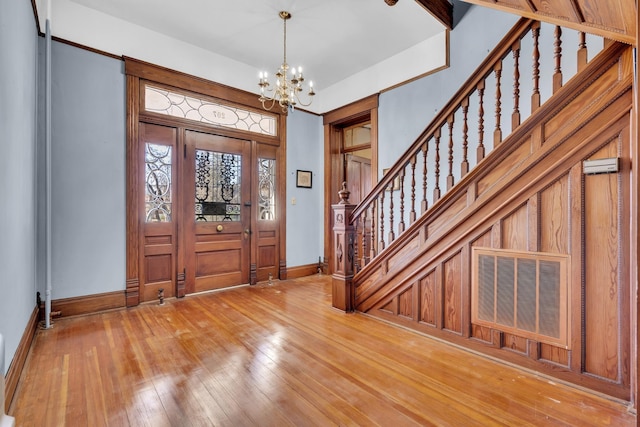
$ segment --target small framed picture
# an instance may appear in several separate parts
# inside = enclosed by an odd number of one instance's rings
[[[306,188],[312,188],[312,171],[297,170],[296,181],[296,185],[297,187]]]

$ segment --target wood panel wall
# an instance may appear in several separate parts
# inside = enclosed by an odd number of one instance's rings
[[[537,20],[543,21],[585,32],[600,35],[609,39],[621,41],[632,45],[636,45],[636,3],[632,0],[608,0],[604,2],[600,0],[556,0],[552,1],[544,0],[463,0],[463,1]]]
[[[356,306],[359,310],[535,370],[626,400],[631,399],[631,334],[636,327],[631,315],[631,274],[630,213],[631,157],[630,146],[631,76],[632,62],[631,49],[621,47],[617,57],[596,73],[596,79],[587,78],[579,89],[559,95],[567,98],[523,124],[524,129],[512,135],[473,172],[477,175],[465,187],[453,189],[439,205],[433,207],[382,255],[355,276]],[[473,246],[528,251],[538,251],[570,255],[570,349],[565,349],[471,323],[471,250]],[[582,169],[584,160],[619,157],[620,169],[617,173],[585,175]]]

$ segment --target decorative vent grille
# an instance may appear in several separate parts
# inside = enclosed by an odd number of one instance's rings
[[[522,252],[474,247],[472,258],[472,323],[568,349],[570,344],[568,323],[569,317],[568,273],[569,256],[534,252]]]

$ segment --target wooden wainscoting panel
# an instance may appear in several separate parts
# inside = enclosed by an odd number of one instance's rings
[[[433,270],[419,280],[419,312],[420,316],[418,321],[435,327],[437,325],[436,320],[436,307],[437,303],[436,296],[436,279],[435,270]]]
[[[443,263],[443,312],[443,328],[456,333],[462,334],[462,276],[463,272],[462,263],[462,254],[459,252]]]
[[[435,217],[427,226],[427,236],[432,236],[448,224],[456,220],[456,217],[468,206],[466,193],[461,193],[456,200],[446,207],[446,214]]]
[[[491,344],[492,342],[492,332],[491,328],[486,327],[474,324],[471,324],[471,337],[478,340]]]
[[[552,362],[559,365],[567,367],[569,366],[569,351],[565,349],[550,345],[549,344],[541,343],[540,346],[540,359]]]
[[[4,413],[7,413],[11,404],[15,392],[23,369],[25,365],[34,335],[38,326],[39,310],[36,305],[33,311],[26,326],[21,339],[9,367],[5,380],[5,404]],[[0,375],[5,375],[1,371]]]
[[[501,248],[504,249],[519,250],[526,251],[528,248],[529,238],[536,238],[536,236],[528,236],[528,211],[526,205],[521,206],[509,215],[502,219],[502,239]]]
[[[507,333],[502,334],[502,348],[508,349],[519,353],[526,354],[528,349],[527,343],[527,339],[519,336]]]
[[[109,310],[121,308],[125,306],[125,293],[122,291],[115,291],[106,293],[96,294],[62,299],[52,300],[51,305],[54,312],[60,311],[61,317],[68,317],[80,315],[91,314]]]
[[[584,239],[588,243],[585,248],[585,297],[585,310],[587,314],[585,321],[585,344],[586,348],[585,369],[589,373],[620,383],[620,353],[622,349],[620,345],[618,327],[623,318],[621,308],[625,303],[621,298],[621,283],[627,283],[621,277],[619,270],[619,243],[621,239],[618,222],[619,190],[619,174],[599,174],[584,176]],[[591,157],[592,159],[614,157],[618,155],[617,139]]]
[[[378,287],[384,275],[383,276],[382,268],[378,267],[376,270],[369,274],[365,281],[359,282],[356,288],[356,300],[361,301],[365,299],[378,289]]]
[[[398,301],[397,297],[396,297],[389,302],[383,306],[378,309],[381,311],[389,314],[396,315],[397,315],[398,311]]]
[[[488,173],[478,180],[477,187],[477,197],[482,195],[501,181],[511,171],[518,168],[523,162],[531,156],[532,152],[532,144],[530,138],[527,138],[523,143],[518,146],[514,152],[509,155],[506,159],[498,164]]]
[[[493,230],[489,229],[474,240],[473,241],[471,245],[473,247],[478,247],[493,248],[492,241],[492,231]]]
[[[540,252],[563,254],[569,254],[569,237],[570,233],[569,224],[569,175],[567,174],[542,191],[540,192],[539,221],[540,243]]]
[[[404,291],[398,295],[398,315],[410,319],[414,319],[414,288],[416,285],[414,284]]]
[[[404,266],[407,262],[415,257],[417,250],[419,246],[419,236],[414,234],[414,237],[403,245],[401,249],[397,251],[394,255],[390,257],[388,264],[388,271],[391,272],[395,271],[398,268]]]

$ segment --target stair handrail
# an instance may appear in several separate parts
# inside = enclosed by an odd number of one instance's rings
[[[414,142],[378,182],[369,193],[356,207],[350,217],[350,222],[362,215],[364,211],[391,183],[400,171],[421,148],[423,144],[433,137],[434,133],[442,127],[450,116],[459,108],[463,100],[476,89],[478,84],[487,78],[494,69],[496,63],[503,60],[511,50],[513,44],[524,37],[533,25],[539,25],[538,21],[526,18],[521,18],[503,38],[460,88],[432,120]]]

